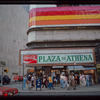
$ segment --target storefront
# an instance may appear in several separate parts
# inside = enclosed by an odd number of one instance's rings
[[[100,82],[100,64],[97,64],[96,69],[97,67],[97,78],[99,84]]]
[[[88,66],[84,66],[84,74],[87,75],[87,74],[91,75],[92,79],[93,79],[93,83],[97,82],[96,81],[96,74],[95,76],[96,72],[96,67],[95,67],[92,65]]]
[[[94,69],[90,70],[91,69],[91,68],[90,64],[91,66],[92,64],[95,69],[95,64],[96,64],[94,48],[61,48],[57,49],[42,49],[26,50],[20,50],[20,57],[19,62],[20,60],[19,64],[22,65],[23,65],[24,62],[26,64],[26,68],[28,66],[35,67],[35,70],[37,74],[41,73],[43,76],[43,74],[50,75],[48,74],[56,75],[54,74],[60,75],[62,72],[62,74],[66,74],[70,73],[71,70],[77,72],[82,73],[82,72],[87,74],[91,74],[96,75],[93,73],[95,73]],[[89,69],[84,69],[85,67],[83,66],[88,66],[90,69],[88,70]]]

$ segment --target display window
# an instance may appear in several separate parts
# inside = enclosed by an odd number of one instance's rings
[[[86,74],[90,74],[88,73],[93,74],[94,72],[94,70],[85,70],[84,73]]]
[[[97,71],[98,83],[100,83],[100,68],[97,68]]]

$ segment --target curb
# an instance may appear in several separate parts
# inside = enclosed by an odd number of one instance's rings
[[[96,92],[100,92],[100,91],[63,91],[65,92],[61,91],[19,91],[19,93],[86,93],[90,92],[88,93],[92,92],[90,93]]]

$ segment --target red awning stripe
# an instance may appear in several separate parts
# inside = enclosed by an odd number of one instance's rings
[[[36,16],[49,16],[62,15],[81,15],[94,14],[100,14],[100,10],[86,11],[81,11],[83,10],[79,11],[59,11],[45,12],[37,12],[35,13],[33,12],[29,14],[29,18]]]

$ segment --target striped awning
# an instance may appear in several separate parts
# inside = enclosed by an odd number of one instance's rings
[[[30,10],[29,15],[29,27],[36,26],[55,26],[59,25],[61,26],[65,25],[69,26],[72,25],[72,26],[76,25],[74,26],[79,25],[100,25],[100,6],[72,6],[68,7],[55,7],[39,8],[34,8]]]

